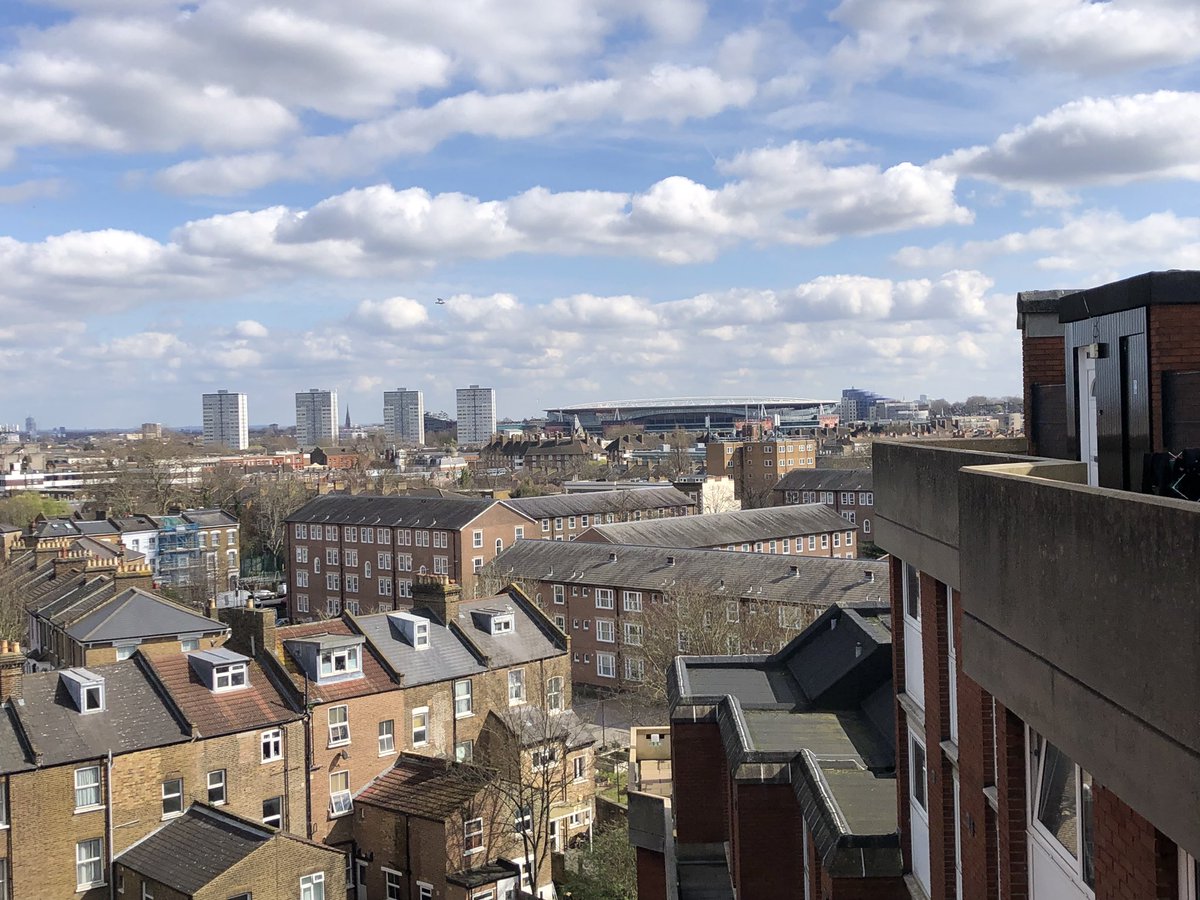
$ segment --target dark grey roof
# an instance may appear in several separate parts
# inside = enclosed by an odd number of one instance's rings
[[[666,548],[581,541],[563,542],[518,540],[492,563],[498,576],[561,583],[660,592],[679,585],[740,597],[798,603],[825,604],[887,599],[889,567],[884,561],[837,559],[776,554],[745,553],[716,550]]]
[[[539,746],[549,741],[563,741],[570,750],[596,743],[588,729],[572,709],[550,714],[537,705],[528,704],[501,711],[498,715],[494,709],[490,712],[502,725],[518,736],[523,747]]]
[[[101,574],[82,574],[64,580],[46,595],[39,599],[28,608],[37,617],[50,621],[56,625],[63,626],[99,608],[115,595],[116,589],[114,579]]]
[[[672,486],[631,490],[618,490],[572,493],[520,498],[502,501],[507,505],[535,519],[540,518],[603,513],[618,513],[680,507],[695,507],[695,500]]]
[[[228,627],[212,619],[193,612],[173,602],[137,588],[129,588],[66,628],[67,634],[81,643],[104,643],[116,641],[187,634],[208,634],[229,632]]]
[[[117,862],[161,884],[187,895],[195,893],[274,838],[275,832],[202,805],[193,804],[183,815],[169,822],[131,846],[116,858]]]
[[[1063,299],[1059,308],[1059,322],[1078,321],[1120,311],[1150,306],[1200,303],[1200,271],[1186,270],[1170,270],[1146,273],[1073,293]]]
[[[1017,297],[1017,305],[1018,313],[1058,313],[1063,297],[1077,292],[1077,289],[1058,289],[1054,290],[1034,290],[1018,292]]]
[[[417,649],[407,642],[396,622],[385,613],[355,617],[354,623],[389,667],[402,675],[406,686],[430,683],[480,674],[488,670],[452,630],[442,625],[425,609],[415,609],[410,613],[430,619],[428,649]]]
[[[565,640],[539,616],[535,614],[517,597],[509,593],[461,603],[455,624],[463,630],[469,640],[489,658],[492,667],[505,667],[547,658],[564,653],[566,649]],[[472,613],[499,606],[513,613],[515,626],[511,632],[494,636],[484,629]]]
[[[873,491],[873,473],[871,469],[795,469],[783,477],[775,486],[774,491],[868,491]]]
[[[462,498],[382,496],[354,495],[327,495],[313,499],[287,518],[287,522],[298,522],[401,527],[441,528],[453,531],[464,527],[499,501]]]
[[[116,754],[179,742],[187,739],[174,713],[160,696],[138,662],[124,662],[91,666],[90,671],[103,678],[105,709],[96,713],[80,714],[64,684],[59,671],[28,674],[23,677],[23,699],[14,702],[11,707],[27,742],[41,765],[55,765],[85,759],[98,759],[111,751]]]
[[[135,514],[124,517],[112,517],[108,520],[113,523],[121,533],[153,530],[157,530],[159,526],[150,516],[142,514]]]
[[[669,518],[595,526],[584,534],[598,537],[611,543],[619,543],[669,547],[712,547],[826,532],[849,530],[856,528],[826,505],[813,503]]]

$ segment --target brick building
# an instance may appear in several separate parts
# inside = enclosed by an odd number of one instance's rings
[[[706,444],[706,472],[712,475],[726,474],[733,479],[736,499],[747,509],[770,505],[772,490],[779,480],[795,469],[815,469],[817,453],[816,437],[784,436],[768,436],[755,440],[713,441]]]
[[[872,522],[874,505],[873,478],[872,469],[834,469],[796,470],[781,479],[772,491],[772,506],[817,503],[824,503],[857,527],[859,544],[872,543]]]
[[[676,616],[662,614],[662,603],[670,603],[681,589],[702,593],[712,611],[721,621],[750,622],[760,614],[779,626],[778,636],[786,640],[808,625],[834,603],[871,600],[884,601],[888,596],[886,563],[641,546],[580,541],[572,543],[520,541],[492,564],[496,578],[524,584],[557,627],[571,637],[572,677],[576,684],[603,689],[638,688],[647,674],[646,654],[662,649],[646,629],[670,627],[675,641]],[[747,629],[745,650],[754,652],[778,649],[750,645],[752,629]]]
[[[610,524],[691,515],[697,512],[696,500],[672,486],[618,490],[559,494],[509,499],[505,504],[535,521],[538,527],[526,532],[525,537],[557,541],[573,541],[594,524]]]
[[[1175,635],[1194,635],[1200,626],[1193,588],[1200,520],[1194,461],[1200,444],[1195,389],[1200,362],[1200,319],[1194,301],[1200,287],[1200,272],[1152,273],[1080,292],[1041,292],[1019,295],[1028,437],[1036,457],[887,442],[875,444],[877,543],[893,555],[892,597],[897,720],[898,818],[906,870],[927,896],[1073,900],[1196,897],[1200,835],[1200,736],[1196,714],[1200,673],[1194,652],[1175,652]]]
[[[445,575],[474,594],[479,570],[513,541],[533,534],[534,521],[499,500],[329,495],[314,499],[288,517],[289,613],[294,622],[341,615],[342,611],[365,614],[410,606],[414,576],[424,574]]]
[[[853,559],[857,557],[856,529],[850,528],[846,520],[821,503],[803,505],[762,508],[649,521],[594,525],[579,536],[582,541],[682,548],[700,548],[759,553]]]
[[[658,793],[630,794],[631,841],[636,848],[639,898],[791,897],[836,900],[879,900],[907,898],[897,831],[891,647],[887,605],[871,604],[847,608],[833,607],[777,654],[769,656],[679,657],[669,677],[672,791],[669,806]]]

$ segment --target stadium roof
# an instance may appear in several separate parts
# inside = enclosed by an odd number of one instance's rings
[[[769,396],[727,396],[723,397],[683,397],[636,399],[587,403],[548,408],[547,412],[570,413],[592,411],[612,411],[630,409],[668,409],[685,407],[754,407],[761,406],[790,408],[811,406],[826,403],[836,403],[836,400]]]

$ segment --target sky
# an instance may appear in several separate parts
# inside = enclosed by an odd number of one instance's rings
[[[566,404],[647,397],[764,394],[835,399],[849,385],[901,398],[1020,394],[1020,361],[1014,297],[1019,290],[1088,286],[1154,269],[1200,267],[1200,6],[1192,0],[813,0],[806,2],[639,0],[3,0],[0,4],[0,379],[0,421],[78,427],[199,424],[202,391],[246,391],[251,423],[294,423],[294,392],[333,387],[358,423],[381,422],[384,389],[422,388],[428,411],[452,411],[455,386],[495,386],[500,416],[521,417]]]

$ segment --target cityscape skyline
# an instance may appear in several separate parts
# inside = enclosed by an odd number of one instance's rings
[[[535,411],[572,399],[792,390],[832,398],[844,383],[874,383],[899,396],[1017,393],[1018,344],[1010,300],[1020,290],[1077,287],[1149,270],[1200,264],[1194,119],[1200,13],[1186,5],[1058,1],[996,16],[968,4],[828,0],[795,8],[766,4],[528,2],[517,15],[487,6],[468,24],[442,6],[379,13],[317,5],[201,3],[12,4],[0,35],[0,95],[10,113],[0,133],[0,256],[5,262],[0,370],[13,379],[39,372],[40,421],[177,419],[198,394],[228,384],[255,385],[255,421],[286,421],[289,394],[309,383],[335,385],[353,409],[368,408],[385,385],[421,384],[431,409],[447,409],[459,383],[494,384],[509,415]],[[47,67],[73,74],[62,84],[42,76]]]

